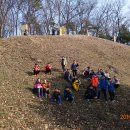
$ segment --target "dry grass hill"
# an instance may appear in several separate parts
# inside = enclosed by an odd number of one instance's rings
[[[0,130],[130,130],[130,118],[125,120],[121,120],[120,118],[122,114],[130,115],[130,50],[130,46],[123,45],[106,40],[100,39],[95,37],[79,36],[30,36],[24,37],[14,37],[6,39],[0,40]],[[85,90],[87,86],[87,82],[80,76],[83,85],[78,93],[74,92],[75,97],[75,101],[71,104],[67,102],[63,101],[62,105],[60,106],[52,102],[48,98],[41,101],[34,95],[32,94],[31,90],[36,79],[32,74],[32,70],[34,63],[38,62],[41,68],[48,62],[52,62],[53,70],[52,75],[45,75],[42,71],[39,76],[39,77],[43,79],[47,79],[51,82],[53,86],[52,88],[57,87],[63,90],[67,83],[63,78],[59,61],[62,55],[66,56],[68,63],[68,68],[69,68],[74,59],[79,63],[79,75],[81,75],[85,67],[90,66],[96,70],[98,68],[108,69],[111,75],[117,75],[121,82],[121,87],[117,90],[116,95],[116,100],[119,101],[114,103],[108,102],[107,104],[102,100],[95,100],[91,102],[86,101],[83,96]]]

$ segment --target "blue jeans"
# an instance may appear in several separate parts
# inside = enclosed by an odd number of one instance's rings
[[[37,88],[37,95],[38,97],[42,97],[43,95],[43,88]]]

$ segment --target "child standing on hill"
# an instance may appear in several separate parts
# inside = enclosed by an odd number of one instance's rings
[[[107,100],[107,95],[108,83],[107,78],[106,80],[105,76],[102,76],[101,80],[99,81],[98,90],[98,99],[100,98],[100,94],[102,91],[105,99],[106,102]]]
[[[61,59],[62,60],[60,60],[63,72],[65,72],[66,71],[67,61],[65,57],[63,55]]]
[[[99,83],[98,76],[97,75],[93,75],[91,80],[91,84],[97,94],[98,85]]]
[[[40,71],[40,66],[39,68],[38,64],[35,64],[33,70],[35,76],[37,76],[38,75]]]
[[[73,77],[77,77],[77,70],[79,65],[80,64],[76,63],[75,59],[71,66],[72,74],[73,72]]]
[[[115,76],[114,75],[113,80],[115,88],[118,88],[120,85],[119,79]]]
[[[114,82],[110,79],[112,78],[109,78],[108,83],[108,90],[110,97],[110,101],[114,101],[115,95],[115,91]]]

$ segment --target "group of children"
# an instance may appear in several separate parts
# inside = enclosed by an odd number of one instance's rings
[[[33,92],[33,93],[37,95],[40,99],[41,101],[43,97],[47,98],[51,98],[52,101],[56,101],[60,106],[61,104],[62,98],[60,90],[61,89],[55,88],[52,94],[52,96],[50,96],[50,93],[51,83],[46,80],[42,81],[41,80],[39,77],[34,85]],[[64,91],[64,98],[67,102],[68,101],[72,102],[74,98],[73,94],[72,93],[72,92],[69,87],[66,87]]]
[[[107,101],[107,90],[108,92],[110,97],[110,101],[114,101],[115,95],[115,89],[119,87],[119,80],[118,80],[115,75],[113,78],[110,78],[108,71],[103,71],[102,69],[98,69],[98,70],[96,73],[91,67],[87,67],[84,71],[83,74],[84,78],[88,80],[90,83],[85,92],[85,97],[87,100],[100,98],[100,93],[102,92],[104,96],[105,101]],[[62,97],[60,89],[56,88],[54,90],[52,94],[52,96],[50,96],[50,92],[51,84],[46,80],[42,81],[38,78],[34,86],[33,92],[37,94],[38,98],[39,96],[41,100],[42,97],[50,97],[52,101],[56,101],[59,105],[60,103],[61,105]],[[66,80],[70,83],[72,88],[76,91],[79,91],[80,85],[81,83],[77,76],[77,73],[79,65],[74,59],[74,61],[71,66],[71,71],[68,69],[66,69],[67,63],[67,61],[65,57],[62,57],[60,61],[64,76],[65,80]],[[64,92],[63,96],[66,101],[70,101],[71,103],[74,99],[74,96],[72,92],[70,87],[67,86],[64,91]],[[44,68],[45,72],[51,74],[52,68],[50,64],[47,64]],[[38,75],[40,71],[40,69],[38,65],[36,63],[33,70],[34,71],[34,75]],[[72,75],[71,73],[72,70]]]
[[[49,62],[47,65],[43,67],[43,69],[45,72],[46,73],[50,73],[51,75],[52,69],[51,64]],[[40,70],[40,68],[38,64],[35,64],[33,70],[34,75],[37,76],[39,74]]]
[[[85,98],[89,100],[92,99],[98,99],[96,98],[100,99],[100,93],[102,92],[104,96],[105,101],[107,101],[107,92],[109,93],[109,97],[110,101],[116,101],[114,100],[115,98],[115,90],[119,87],[120,83],[119,82],[119,78],[118,80],[116,76],[115,75],[112,79],[110,76],[107,70],[105,71],[101,70],[103,69],[98,69],[97,73],[96,71],[95,73],[94,70],[89,67],[86,68],[88,69],[85,69],[84,73],[83,71],[84,78],[88,79],[90,82],[90,84],[87,89],[85,93]]]

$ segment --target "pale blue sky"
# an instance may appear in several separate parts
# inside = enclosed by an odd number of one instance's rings
[[[124,10],[124,13],[128,12],[128,9],[130,11],[130,0],[119,0],[124,3],[124,5],[125,5],[123,9]],[[98,0],[100,3],[104,3],[108,1],[112,2],[111,1],[115,1],[115,0]],[[116,0],[117,1],[117,0]]]

